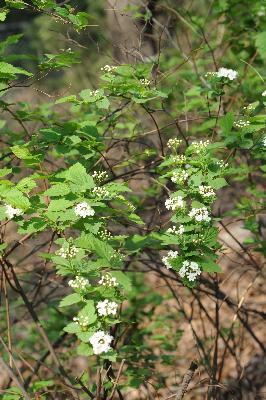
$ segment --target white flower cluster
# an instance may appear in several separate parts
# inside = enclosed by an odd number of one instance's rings
[[[106,189],[105,188],[100,186],[97,186],[93,188],[92,193],[95,196],[101,198],[106,198],[110,196],[110,192]]]
[[[100,330],[96,332],[89,338],[89,341],[91,344],[92,345],[94,354],[99,355],[99,354],[108,352],[111,348],[111,346],[110,346],[113,339],[113,336],[109,335],[109,334],[104,332]]]
[[[101,301],[99,301],[96,306],[98,314],[101,316],[115,315],[117,313],[118,305],[118,304],[112,301],[110,301],[106,299],[107,300]]]
[[[100,285],[110,287],[117,287],[118,285],[118,283],[115,277],[113,277],[109,274],[106,274],[102,276],[99,282]]]
[[[6,209],[5,212],[7,215],[9,219],[13,219],[14,216],[19,216],[23,215],[23,210],[16,208],[15,208],[8,204],[5,205]]]
[[[172,267],[173,266],[169,263],[173,260],[179,256],[179,255],[178,251],[176,251],[170,250],[167,255],[168,256],[163,257],[162,260],[162,261],[165,265],[167,269],[171,269]]]
[[[195,148],[195,152],[198,154],[201,153],[202,150],[206,149],[206,148],[210,143],[210,141],[208,140],[201,140],[199,141],[194,141],[190,144]]]
[[[101,239],[104,240],[108,241],[109,240],[112,238],[112,234],[106,229],[103,229],[98,232],[98,233]]]
[[[222,67],[218,69],[217,76],[219,77],[223,77],[227,78],[232,81],[236,79],[238,75],[238,72],[234,70]]]
[[[253,111],[254,109],[255,111],[256,105],[252,104],[250,104],[248,105],[244,107],[243,106],[243,110],[245,110],[249,112]]]
[[[85,218],[88,216],[92,216],[96,213],[95,212],[91,206],[84,201],[84,202],[79,203],[75,206],[74,211],[75,214],[80,217]]]
[[[96,182],[101,183],[107,179],[108,179],[108,173],[105,171],[94,171],[92,175],[93,178]]]
[[[194,219],[198,222],[209,222],[211,219],[209,215],[209,213],[206,207],[201,207],[203,208],[192,208],[192,209],[189,213],[189,217]]]
[[[145,78],[144,79],[140,79],[140,83],[145,86],[146,86],[150,85],[151,81]]]
[[[167,145],[168,147],[172,149],[177,149],[181,144],[182,142],[183,141],[175,138],[172,138],[168,140]]]
[[[218,166],[223,169],[228,167],[229,164],[224,162],[223,160],[218,160],[217,163]]]
[[[238,75],[238,72],[234,70],[222,67],[220,68],[219,68],[218,72],[207,72],[205,75],[205,77],[213,77],[215,76],[219,78],[227,78],[231,81],[236,79]]]
[[[90,90],[90,95],[93,96],[98,96],[99,92],[98,88],[97,90]]]
[[[266,89],[262,94],[262,96],[266,96]]]
[[[190,281],[194,281],[198,278],[196,277],[201,274],[201,271],[199,267],[198,263],[191,261],[184,261],[180,270],[179,269],[179,274],[181,278],[185,278],[185,277]]]
[[[183,208],[184,206],[184,201],[181,195],[176,197],[169,198],[165,201],[165,205],[166,209],[174,211],[178,209],[179,208]]]
[[[117,68],[117,66],[114,66],[106,65],[100,69],[102,70],[100,71],[109,72],[114,72]]]
[[[74,322],[83,328],[87,327],[89,324],[89,317],[87,316],[82,315],[78,317],[74,317],[73,320]]]
[[[184,225],[181,224],[179,227],[175,226],[172,227],[167,229],[167,233],[172,234],[178,235],[182,235],[183,234],[185,230]]]
[[[61,247],[56,253],[58,255],[63,258],[67,259],[68,258],[74,258],[78,252],[78,248],[73,245],[68,245],[67,247],[65,246]]]
[[[215,193],[212,187],[211,186],[207,186],[201,185],[199,187],[199,192],[202,197],[206,197],[206,198],[210,197],[214,197],[215,195]]]
[[[70,280],[68,283],[68,284],[71,288],[84,290],[86,287],[90,285],[89,280],[83,277],[77,276],[76,276],[74,280]]]
[[[176,155],[172,157],[174,163],[179,164],[184,164],[186,161],[186,156],[184,155]]]
[[[172,177],[171,176],[171,181],[175,183],[180,184],[184,183],[188,178],[188,172],[184,171],[185,170],[182,170],[178,171],[174,171]]]
[[[250,125],[250,121],[246,120],[244,120],[240,119],[240,120],[234,122],[234,126],[238,128],[242,128],[246,127]]]
[[[266,136],[262,139],[262,143],[265,148],[266,146]]]

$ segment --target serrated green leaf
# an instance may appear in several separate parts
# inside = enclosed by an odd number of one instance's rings
[[[60,307],[65,307],[79,302],[82,301],[82,297],[77,293],[73,293],[65,297],[60,301],[59,306]]]

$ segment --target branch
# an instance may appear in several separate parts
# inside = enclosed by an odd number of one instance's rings
[[[175,400],[181,400],[184,396],[186,392],[190,382],[192,379],[196,370],[198,369],[198,364],[194,361],[192,361],[190,366],[188,370],[185,375],[184,374],[183,380],[176,394]]]

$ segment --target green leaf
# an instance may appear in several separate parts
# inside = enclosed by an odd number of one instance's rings
[[[112,270],[111,275],[116,278],[119,284],[128,292],[130,292],[132,288],[131,281],[129,277],[124,273],[121,271],[113,271]]]
[[[5,21],[7,14],[7,13],[3,11],[1,12],[0,13],[0,20],[1,22]]]
[[[0,62],[0,77],[9,79],[13,79],[17,74],[29,76],[32,76],[33,74],[21,68],[14,67],[13,65],[5,62]]]
[[[79,302],[82,301],[82,297],[77,293],[73,293],[63,298],[60,302],[59,307],[65,307]]]
[[[93,300],[88,300],[87,302],[86,300],[86,305],[81,310],[78,314],[80,316],[86,316],[88,319],[88,324],[92,324],[97,320],[97,316],[95,311],[94,302]]]
[[[68,208],[73,205],[73,202],[63,199],[59,199],[61,200],[51,200],[51,201],[48,207],[48,211],[53,212],[60,211],[64,211]]]
[[[77,323],[73,322],[72,322],[68,324],[64,329],[65,332],[72,333],[77,333],[81,332],[81,328]]]
[[[68,185],[63,183],[59,183],[52,186],[52,187],[46,190],[43,194],[43,195],[53,197],[53,196],[56,197],[64,196],[70,193],[70,189]]]
[[[217,178],[210,180],[209,183],[211,186],[213,188],[217,190],[223,187],[228,185],[225,179],[223,178]]]
[[[77,354],[82,356],[86,356],[86,357],[90,356],[94,354],[93,351],[92,346],[86,343],[81,343],[77,348]]]
[[[93,179],[90,175],[88,175],[85,168],[82,164],[78,163],[76,163],[67,170],[65,174],[66,179],[71,182],[80,189],[80,191],[93,188],[95,185]]]
[[[224,135],[227,136],[231,131],[233,126],[234,120],[234,116],[232,112],[229,112],[219,120],[219,123]]]
[[[255,44],[262,58],[266,58],[266,32],[261,32],[256,35]]]

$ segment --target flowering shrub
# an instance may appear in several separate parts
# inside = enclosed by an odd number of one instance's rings
[[[225,216],[241,220],[250,236],[245,244],[235,239],[244,256],[240,259],[256,270],[256,280],[265,264],[256,260],[253,254],[265,255],[265,244],[260,217],[265,211],[265,194],[262,186],[266,171],[265,100],[265,81],[261,76],[265,59],[265,32],[259,28],[252,38],[245,38],[256,49],[254,57],[237,47],[241,44],[233,45],[230,53],[217,59],[203,31],[203,16],[199,15],[198,20],[191,18],[186,24],[194,33],[193,44],[202,57],[201,62],[194,58],[194,49],[188,57],[173,54],[171,46],[158,55],[158,62],[144,60],[133,64],[103,65],[97,69],[97,88],[67,91],[45,102],[16,101],[17,91],[33,87],[36,81],[45,79],[47,75],[72,67],[80,62],[79,53],[69,48],[63,49],[57,54],[43,54],[38,63],[32,55],[29,72],[20,54],[9,55],[9,46],[19,43],[20,35],[9,36],[0,43],[1,137],[1,167],[0,172],[1,264],[6,315],[3,364],[18,392],[4,395],[4,400],[43,396],[48,387],[72,398],[122,399],[129,388],[139,388],[154,378],[156,391],[166,387],[167,375],[155,370],[158,363],[166,368],[175,365],[177,347],[184,331],[170,324],[177,319],[174,307],[165,306],[165,300],[176,300],[179,307],[181,303],[173,285],[193,296],[216,329],[214,340],[214,356],[209,357],[213,349],[202,350],[202,342],[193,326],[193,335],[202,354],[199,363],[206,367],[210,385],[218,390],[227,350],[234,355],[231,340],[234,336],[235,318],[232,327],[221,329],[219,317],[220,301],[227,302],[242,325],[254,337],[253,331],[247,324],[249,308],[241,315],[242,300],[238,303],[222,292],[219,274],[224,271],[219,260],[225,249],[219,235]],[[66,26],[78,37],[86,27],[90,29],[90,15],[71,7],[68,2],[34,1],[8,0],[0,12],[1,22],[21,10],[47,15],[56,24]],[[24,357],[12,356],[11,321],[23,305],[24,312],[16,317],[19,322],[26,314],[29,322],[24,326],[26,339],[15,329],[14,336],[20,337],[22,349],[27,340],[36,353],[36,343],[41,356],[32,367],[30,356],[19,370],[17,360]],[[222,14],[229,33],[233,26],[225,19],[231,16],[226,6],[232,1],[219,1],[211,7],[213,22],[217,22]],[[88,359],[90,370],[79,377],[72,371],[70,360],[78,356]],[[208,307],[198,299],[201,293],[215,298],[216,322],[210,317]],[[49,366],[49,381],[43,381],[37,373],[49,355],[56,370]],[[142,276],[151,271],[169,290],[170,295],[160,291],[151,279]],[[231,187],[236,195],[230,207],[224,207],[222,199]],[[236,63],[240,49],[244,54],[246,69]],[[253,5],[258,17],[265,11],[256,0]],[[218,363],[219,341],[226,347]],[[178,311],[191,323],[184,306]],[[23,369],[32,371],[30,376],[22,379]],[[253,84],[248,86],[247,73],[252,74]],[[62,354],[56,351],[66,338]],[[263,346],[255,334],[255,341],[261,350]],[[251,66],[258,54],[260,58],[255,67]],[[182,67],[179,78],[178,84],[175,73]],[[217,398],[217,392],[211,392],[209,398]],[[8,301],[15,299],[10,311]],[[241,196],[236,192],[241,183]],[[164,33],[173,40],[168,29]],[[237,16],[241,10],[232,11]],[[204,41],[199,45],[198,36]]]

